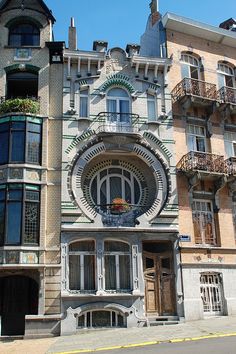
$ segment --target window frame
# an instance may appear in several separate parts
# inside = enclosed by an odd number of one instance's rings
[[[7,132],[7,136],[8,144],[7,148],[8,156],[7,161],[0,163],[0,166],[8,164],[27,164],[40,166],[42,163],[42,140],[43,130],[43,126],[40,122],[39,124],[28,120],[14,120],[14,119],[7,122],[2,122],[2,124],[0,120],[0,125],[3,124],[7,124],[7,129],[2,132],[0,132],[0,135]],[[23,132],[24,136],[23,161],[19,161],[15,160],[12,159],[13,143],[14,139],[19,140],[15,138],[13,138],[14,132]],[[38,162],[33,162],[29,160],[29,150],[28,148],[29,140],[28,136],[30,132],[31,133],[40,137],[39,141]],[[33,131],[30,127],[31,123],[35,125],[40,126],[40,132]],[[21,128],[14,128],[14,123],[23,123],[25,127]]]
[[[83,90],[80,90],[79,95],[79,117],[82,118],[89,118],[90,114],[90,92],[88,88],[87,88]],[[84,98],[87,99],[86,106],[87,115],[85,116],[81,114],[82,110],[82,103],[81,105],[82,101],[81,98],[84,99]],[[86,94],[84,93],[85,91],[86,93]]]
[[[148,120],[149,122],[156,121],[157,119],[157,97],[154,95],[150,95],[152,94],[147,93],[147,114]],[[154,104],[154,116],[156,117],[152,117],[150,114],[150,110],[149,105],[150,103]]]
[[[184,66],[185,65],[188,69],[188,74],[187,78],[198,80],[200,80],[200,64],[199,60],[196,56],[189,54],[182,52],[184,53],[181,53],[180,63]],[[193,73],[191,68],[195,68],[195,72],[197,72],[197,78],[193,77],[192,76]],[[193,63],[196,62],[196,64]]]
[[[206,127],[205,127],[202,125],[188,124],[187,127],[186,134],[188,151],[190,152],[190,151],[206,153],[208,152],[207,144]],[[197,139],[202,139],[204,143],[204,151],[198,150],[198,144]],[[202,129],[204,130],[204,134],[202,135],[198,132],[196,131],[199,130]],[[190,143],[191,144],[193,145],[193,149],[191,149]],[[192,133],[191,131],[191,126],[193,131]],[[192,139],[191,143],[190,142],[191,138]]]
[[[106,104],[107,112],[109,113],[107,119],[107,123],[117,125],[129,125],[131,124],[130,115],[132,112],[132,102],[130,98],[130,96],[127,90],[126,90],[122,87],[113,87],[107,92],[106,97]],[[128,102],[128,112],[121,112],[121,108],[120,103],[123,101]],[[115,112],[111,112],[109,109],[109,101],[115,101],[116,103],[116,108]],[[120,95],[113,95],[115,96],[109,95],[111,91],[116,90],[118,90],[117,89],[124,92],[125,94],[124,96]],[[128,115],[128,121],[123,122],[121,119],[121,114]]]
[[[5,199],[0,202],[4,204],[4,222],[3,229],[4,227],[3,236],[3,240],[0,239],[0,247],[7,246],[39,246],[40,240],[40,229],[41,207],[41,190],[40,186],[31,185],[27,184],[15,183],[0,185],[0,191],[5,190]],[[9,205],[13,203],[13,202],[17,202],[21,203],[21,215],[19,235],[19,242],[7,242],[8,228],[7,223],[8,225]],[[26,203],[33,203],[38,205],[38,209],[37,232],[37,242],[35,243],[25,242],[26,232],[25,234],[26,220]],[[38,193],[38,200],[31,200],[27,199],[26,195],[27,191],[33,191]],[[21,199],[10,199],[9,191],[21,191]]]
[[[14,21],[14,23],[9,26],[8,41],[8,46],[11,47],[21,48],[22,47],[40,47],[41,34],[40,27],[32,21],[25,20],[21,19],[22,20]],[[24,32],[24,31],[17,33],[16,29],[23,25],[27,26],[29,25],[34,29],[30,32]],[[24,44],[24,41],[26,41],[26,36],[30,36],[30,40],[32,43],[36,42],[38,44],[32,44],[28,43],[29,44]],[[18,34],[19,39],[19,43],[15,42],[12,38],[13,36],[17,36]],[[34,30],[37,30],[35,34]],[[15,30],[16,32],[13,31]]]
[[[194,229],[194,234],[195,244],[197,245],[208,246],[212,247],[217,246],[217,237],[215,221],[215,217],[213,208],[213,204],[212,200],[194,198],[192,204],[192,210],[193,226],[194,228],[194,223],[195,215],[196,213],[200,214],[201,222],[198,223],[200,231],[201,243],[200,243],[196,241],[195,228]],[[212,234],[212,243],[207,243],[206,241],[206,237],[203,226],[202,216],[206,215],[208,214],[212,215],[211,216]],[[198,210],[194,208],[194,204],[198,204],[197,203],[203,204],[204,203],[207,207],[207,204],[209,204],[211,209],[209,212],[206,207],[206,211],[202,210]]]
[[[236,81],[235,77],[234,70],[229,63],[223,63],[219,62],[218,65],[217,72],[224,81],[224,85],[220,87],[219,88],[219,89],[223,87],[232,88],[232,89],[236,88]],[[232,78],[232,86],[229,86],[228,87],[226,78]],[[231,70],[231,74],[230,72]]]

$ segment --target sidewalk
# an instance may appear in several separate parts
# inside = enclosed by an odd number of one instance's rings
[[[0,342],[0,354],[44,354],[74,352],[82,350],[90,350],[102,348],[110,349],[113,347],[128,346],[142,344],[149,344],[161,341],[176,341],[184,339],[196,340],[200,337],[204,337],[216,335],[221,335],[234,334],[236,337],[236,316],[230,317],[219,317],[192,322],[182,323],[177,325],[161,326],[146,328],[117,329],[107,330],[101,330],[85,332],[70,336],[44,339],[26,340],[7,342]]]

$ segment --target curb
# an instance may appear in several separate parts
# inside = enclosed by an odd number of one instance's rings
[[[232,332],[234,333],[220,333],[201,336],[195,337],[190,337],[179,339],[181,338],[167,340],[153,341],[140,343],[132,344],[122,345],[92,349],[81,349],[69,351],[61,352],[49,352],[47,353],[56,354],[72,354],[89,353],[105,351],[109,351],[117,349],[125,349],[138,347],[142,347],[161,344],[168,343],[177,343],[193,341],[198,341],[206,339],[222,338],[227,337],[232,337],[236,336],[236,332]]]

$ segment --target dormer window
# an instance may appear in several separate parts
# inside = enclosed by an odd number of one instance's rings
[[[34,24],[30,23],[24,23],[26,22],[22,23],[14,23],[9,29],[9,46],[19,47],[26,46],[39,46],[40,44],[40,31],[38,27]]]

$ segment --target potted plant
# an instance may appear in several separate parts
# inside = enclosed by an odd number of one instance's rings
[[[111,210],[111,212],[115,214],[118,214],[128,212],[130,210],[130,206],[128,202],[123,199],[119,197],[112,199]]]

